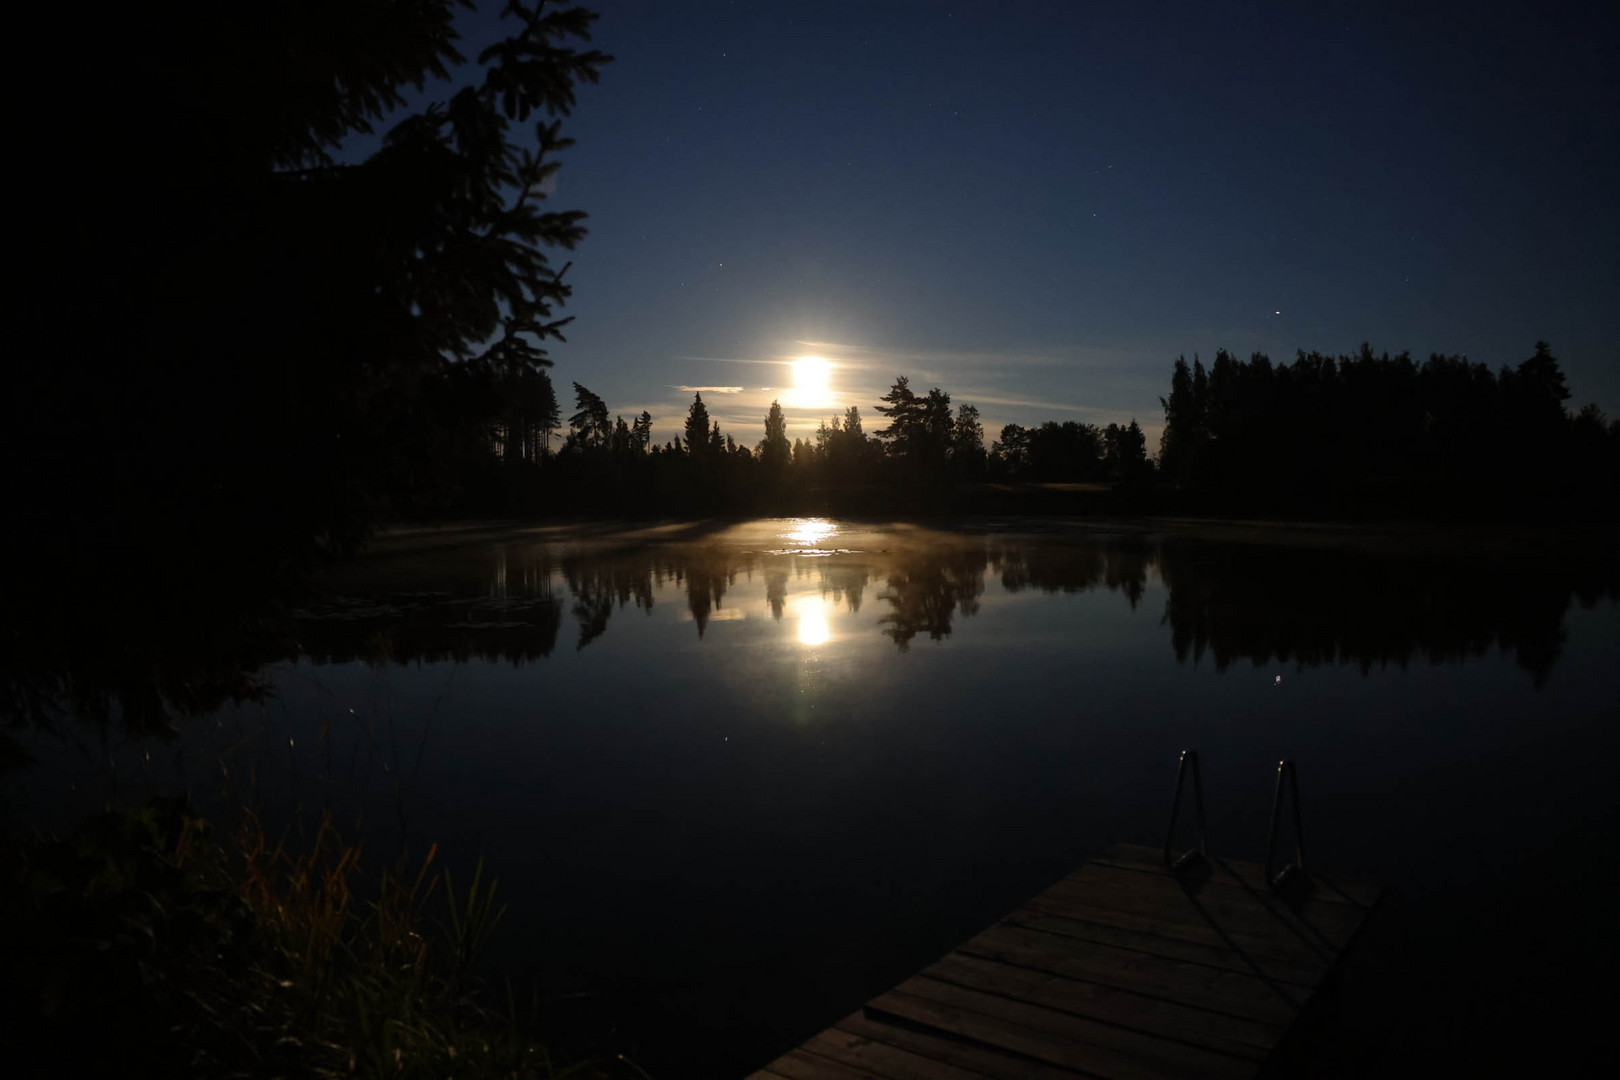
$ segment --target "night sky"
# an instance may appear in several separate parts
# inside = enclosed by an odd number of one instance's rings
[[[594,45],[616,56],[598,85],[581,87],[553,207],[588,211],[590,235],[574,255],[568,342],[551,348],[564,416],[577,379],[627,417],[647,408],[660,441],[677,431],[696,387],[724,429],[753,445],[770,399],[792,383],[786,361],[811,353],[831,360],[837,405],[857,404],[875,430],[874,402],[898,373],[980,407],[989,440],[1005,422],[1141,420],[1155,451],[1171,365],[1178,354],[1264,351],[1280,362],[1299,349],[1458,352],[1496,367],[1528,358],[1537,339],[1550,340],[1580,404],[1620,411],[1620,5],[1426,8],[1312,4],[1294,8],[1204,4],[649,2],[598,0]],[[807,434],[829,410],[790,408],[790,435]],[[468,55],[490,35],[488,14],[465,21]]]

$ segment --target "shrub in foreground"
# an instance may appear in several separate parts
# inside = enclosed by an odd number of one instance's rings
[[[608,1075],[590,1061],[560,1069],[530,1040],[514,1009],[493,1010],[470,973],[479,949],[503,913],[480,869],[463,891],[434,866],[436,848],[414,868],[404,860],[372,878],[362,871],[362,853],[325,822],[299,854],[269,842],[252,816],[224,843],[184,800],[153,799],[138,811],[110,812],[82,822],[65,836],[8,841],[0,909],[7,941],[5,1016],[17,1027],[13,1047],[67,1075],[84,1068],[112,1068],[118,1075],[382,1077],[544,1077]],[[449,917],[429,923],[429,899]]]

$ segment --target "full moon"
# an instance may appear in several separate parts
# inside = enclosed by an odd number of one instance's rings
[[[788,402],[793,408],[820,409],[831,407],[835,404],[830,387],[832,365],[822,357],[810,355],[797,358],[792,363],[794,387]]]
[[[825,397],[828,391],[830,380],[830,364],[823,358],[816,356],[804,356],[795,360],[793,365],[795,388],[807,396]]]

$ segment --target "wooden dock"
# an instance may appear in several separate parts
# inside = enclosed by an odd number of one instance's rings
[[[1182,881],[1171,875],[1155,849],[1118,844],[927,968],[753,1074],[750,1080],[887,1080],[1098,1077],[1111,1079],[1254,1076],[1378,902],[1381,889],[1313,875],[1287,902],[1268,889],[1259,864],[1216,860]]]

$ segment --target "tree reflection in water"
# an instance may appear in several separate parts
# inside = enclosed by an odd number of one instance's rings
[[[1262,664],[1277,660],[1305,667],[1351,663],[1366,673],[1376,666],[1456,663],[1498,648],[1512,655],[1539,688],[1546,680],[1564,642],[1563,618],[1573,600],[1618,596],[1614,568],[1541,565],[1480,559],[1391,557],[1339,551],[1264,550],[1238,545],[1165,545],[1158,564],[1168,592],[1166,616],[1177,660],[1197,662],[1207,653],[1219,671],[1242,659]]]
[[[960,619],[975,617],[989,581],[1009,595],[1029,590],[1070,594],[1106,588],[1137,609],[1152,586],[1164,588],[1163,624],[1177,661],[1225,669],[1237,662],[1359,666],[1456,663],[1500,648],[1541,686],[1559,657],[1569,605],[1620,599],[1615,560],[1597,548],[1559,553],[1558,557],[1394,554],[1339,548],[1212,542],[1176,536],[1083,541],[911,531],[893,550],[818,552],[757,551],[702,541],[607,545],[498,542],[366,561],[331,581],[323,596],[283,615],[208,625],[151,612],[88,613],[57,634],[15,632],[0,668],[0,705],[12,725],[49,728],[69,714],[145,736],[176,732],[178,718],[264,695],[261,669],[277,660],[374,664],[483,660],[523,664],[549,657],[557,644],[566,604],[578,627],[576,649],[585,649],[608,633],[615,613],[629,606],[651,615],[656,597],[671,583],[682,593],[700,639],[719,611],[766,614],[780,622],[797,592],[816,591],[821,616],[861,614],[867,586],[880,581],[878,612],[867,621],[904,653],[920,633],[942,642]],[[737,582],[758,582],[737,600]]]
[[[965,618],[978,613],[989,556],[983,547],[953,548],[942,550],[925,550],[903,560],[886,574],[886,589],[877,597],[890,605],[891,611],[877,619],[884,632],[904,653],[917,633],[927,632],[932,640],[941,640],[951,634],[953,618],[958,610]]]

